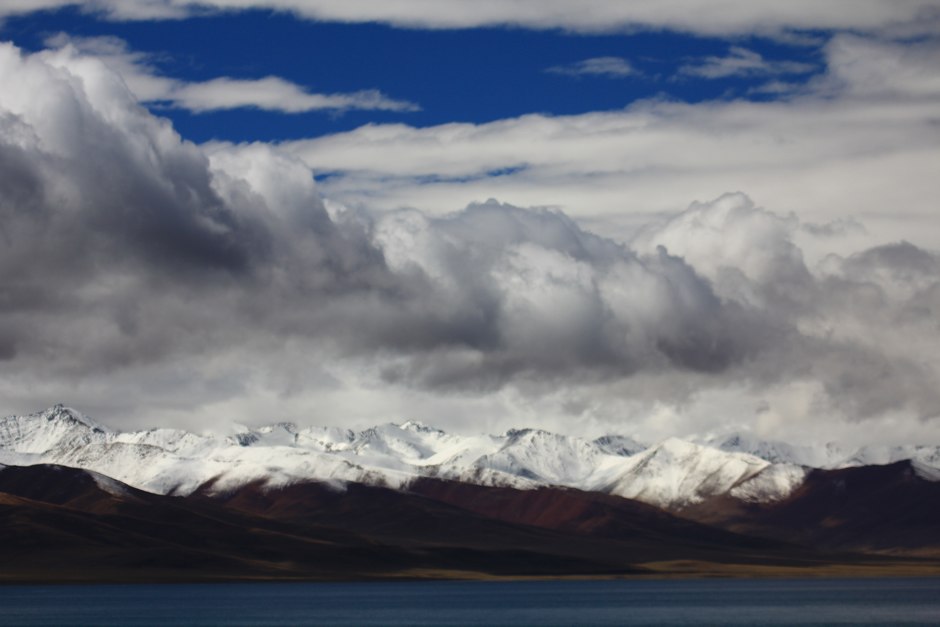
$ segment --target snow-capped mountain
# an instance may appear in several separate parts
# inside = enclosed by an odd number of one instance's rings
[[[89,469],[152,493],[188,495],[198,489],[223,492],[255,482],[272,487],[305,481],[352,482],[403,488],[418,477],[435,477],[469,483],[530,489],[542,486],[558,486],[609,493],[676,510],[724,494],[747,501],[769,502],[784,498],[803,482],[810,467],[833,468],[914,459],[921,475],[934,481],[940,474],[940,447],[869,447],[851,452],[832,445],[804,447],[764,441],[742,434],[684,440],[673,438],[647,446],[625,436],[615,435],[589,440],[532,429],[514,429],[500,435],[467,436],[448,433],[416,422],[380,425],[361,431],[322,427],[300,428],[287,422],[254,429],[240,427],[229,436],[201,435],[174,428],[122,432],[103,427],[75,410],[59,405],[39,413],[0,419],[0,464],[18,465],[48,463]]]
[[[926,466],[940,467],[940,446],[906,445],[902,446],[870,445],[859,448],[850,448],[831,442],[814,445],[795,445],[782,442],[761,439],[742,431],[722,434],[691,438],[693,442],[724,451],[750,454],[773,463],[787,464],[825,469],[831,469],[871,465],[883,465],[910,459]]]
[[[0,450],[14,452],[29,460],[28,456],[80,448],[107,435],[112,435],[111,431],[76,411],[57,405],[42,412],[25,416],[11,416],[0,421]]]
[[[675,508],[696,503],[712,496],[724,494],[740,495],[746,500],[775,500],[786,496],[802,482],[806,472],[800,467],[789,464],[776,464],[749,454],[729,452],[692,443],[676,438],[670,438],[628,458],[626,464],[614,464],[596,474],[594,489],[668,508]]]

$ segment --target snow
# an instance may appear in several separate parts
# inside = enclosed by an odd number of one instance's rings
[[[597,464],[597,459],[604,454],[597,446],[583,440],[533,429],[508,431],[504,436],[504,443],[497,451],[481,456],[474,464],[478,467],[517,476],[543,484],[554,485],[569,485],[582,483],[591,475]]]
[[[620,435],[608,435],[597,438],[592,442],[605,453],[620,456],[631,456],[646,450],[648,446],[639,442],[631,437]]]
[[[76,447],[108,436],[111,432],[74,410],[61,405],[57,405],[47,410],[27,416],[12,416],[0,421],[0,449],[8,450],[15,453],[42,454],[54,449]]]
[[[748,454],[727,452],[699,445],[676,438],[670,438],[637,455],[625,459],[617,475],[611,476],[609,469],[605,484],[597,486],[602,490],[616,495],[639,500],[662,507],[681,508],[701,501],[708,497],[727,493],[737,485],[750,479],[769,466],[769,462]]]
[[[913,460],[912,465],[915,472],[919,477],[928,481],[935,482],[940,481],[940,469],[935,466],[930,466],[918,460]]]
[[[123,497],[132,495],[126,485],[112,478],[97,472],[89,471],[90,475],[100,489],[114,496]]]
[[[749,433],[739,431],[721,434],[710,434],[703,437],[692,438],[695,442],[725,451],[747,453],[777,464],[785,464],[825,469],[834,469],[870,465],[882,465],[904,460],[917,461],[928,467],[940,468],[940,446],[906,445],[901,446],[879,445],[870,445],[853,449],[831,442],[814,445],[796,445],[761,439]]]
[[[851,451],[832,444],[801,446],[762,440],[748,433],[728,433],[688,439],[672,438],[647,446],[623,434],[587,440],[536,429],[514,429],[500,435],[454,435],[414,421],[380,425],[361,431],[324,427],[299,428],[288,422],[258,428],[236,427],[226,435],[201,435],[178,429],[153,429],[131,432],[109,430],[76,411],[60,405],[35,414],[0,419],[0,464],[22,465],[50,463],[87,469],[103,475],[103,489],[116,489],[108,478],[154,493],[185,495],[201,489],[221,494],[252,482],[271,488],[302,481],[323,481],[339,489],[349,481],[400,488],[419,477],[437,477],[476,484],[530,489],[548,485],[600,491],[643,501],[661,507],[680,509],[714,496],[726,495],[747,501],[766,502],[784,498],[804,482],[808,467],[832,468],[912,459],[919,475],[933,481],[940,480],[940,447],[868,447]]]
[[[730,496],[749,502],[772,502],[780,500],[786,497],[802,484],[808,472],[807,467],[790,464],[770,464],[755,475],[737,485],[729,491]]]
[[[749,433],[737,431],[723,434],[711,435],[693,440],[698,443],[725,451],[747,453],[773,463],[781,463],[823,468],[839,467],[839,462],[849,454],[839,446],[833,443],[810,446],[794,445],[786,443],[761,439]]]

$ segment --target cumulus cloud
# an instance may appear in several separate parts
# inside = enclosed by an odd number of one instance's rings
[[[878,416],[904,407],[923,419],[940,417],[940,394],[933,383],[939,365],[927,340],[938,327],[933,315],[940,279],[940,256],[906,242],[878,246],[847,256],[829,255],[814,270],[807,267],[796,239],[802,226],[794,216],[780,216],[759,208],[743,194],[728,194],[711,203],[693,204],[686,212],[642,232],[633,245],[640,251],[663,245],[709,279],[719,297],[759,309],[764,323],[785,331],[760,360],[753,362],[749,376],[770,381],[803,379],[820,385],[825,393],[818,401],[836,411],[858,418]]]
[[[914,0],[900,4],[889,0],[833,0],[823,3],[812,0],[792,0],[786,3],[749,2],[741,0],[722,0],[705,4],[694,0],[637,0],[630,2],[615,0],[587,0],[574,4],[567,0],[479,0],[469,3],[459,0],[387,0],[380,2],[349,2],[338,0],[14,0],[0,5],[0,16],[62,6],[75,6],[119,20],[176,19],[207,12],[255,9],[287,11],[305,19],[347,22],[379,22],[407,28],[467,28],[491,26],[506,26],[545,29],[559,28],[583,32],[603,32],[645,29],[668,29],[707,35],[735,35],[759,33],[780,36],[808,30],[842,30],[913,35],[936,33],[940,12],[936,0]]]
[[[596,235],[560,211],[481,201],[455,213],[326,209],[308,166],[293,154],[267,144],[195,146],[139,105],[126,83],[103,62],[65,48],[29,55],[7,44],[0,46],[0,83],[24,86],[0,93],[0,393],[16,412],[64,400],[115,423],[199,425],[212,418],[253,422],[283,418],[322,423],[372,423],[404,414],[451,426],[517,425],[534,420],[558,428],[575,417],[614,428],[640,413],[651,430],[696,428],[733,406],[741,420],[758,419],[792,433],[811,419],[830,425],[893,420],[933,430],[940,405],[937,388],[938,254],[910,243],[895,243],[807,263],[802,240],[820,238],[796,217],[760,208],[743,194],[729,194],[649,222],[627,243]],[[754,403],[743,411],[720,395],[730,390]]]
[[[708,79],[716,79],[734,76],[756,76],[790,74],[802,74],[812,72],[816,66],[805,63],[783,60],[768,60],[758,53],[739,46],[732,46],[726,56],[710,56],[699,61],[681,66],[678,70],[679,74]]]
[[[637,70],[625,59],[618,57],[596,57],[569,64],[554,66],[544,70],[549,73],[575,77],[586,76],[598,76],[610,78],[620,78],[638,74]]]
[[[302,113],[312,111],[372,110],[406,112],[420,109],[415,103],[390,98],[377,90],[363,90],[350,93],[328,94],[311,93],[302,86],[279,77],[271,76],[255,79],[239,79],[223,77],[197,82],[184,81],[164,76],[156,66],[154,56],[129,49],[125,41],[115,37],[75,37],[60,33],[47,38],[46,42],[48,46],[96,58],[103,61],[121,75],[140,102],[167,105],[197,113],[238,108],[251,108],[284,113]]]

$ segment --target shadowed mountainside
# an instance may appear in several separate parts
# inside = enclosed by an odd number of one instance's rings
[[[615,568],[575,557],[560,557],[548,551],[531,552],[513,547],[500,550],[475,549],[456,542],[434,551],[387,545],[343,528],[251,515],[208,500],[153,495],[116,484],[122,489],[116,494],[102,488],[87,471],[53,466],[0,468],[0,528],[6,541],[0,545],[3,581],[43,580],[64,581],[138,580],[347,579],[403,576],[468,571],[501,575],[614,572]]]
[[[911,461],[902,461],[891,464],[829,470],[812,470],[802,485],[784,500],[771,503],[748,503],[723,496],[684,510],[683,514],[695,520],[736,532],[811,546],[817,549],[940,557],[940,483],[925,479]]]
[[[258,482],[224,494],[212,494],[210,484],[188,497],[163,496],[140,491],[98,474],[61,466],[0,467],[0,553],[2,581],[152,581],[336,579],[423,577],[458,578],[493,577],[806,574],[821,573],[920,574],[940,571],[931,561],[815,551],[779,540],[760,539],[686,520],[641,503],[607,495],[567,489],[522,490],[487,487],[429,479],[416,482],[405,491],[358,484],[301,483],[268,490]]]

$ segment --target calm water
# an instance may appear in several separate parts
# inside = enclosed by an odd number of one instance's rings
[[[18,586],[0,586],[0,625],[110,626],[171,625],[502,625],[695,625],[940,625],[940,579],[885,580],[675,581],[532,582],[421,582],[330,584],[214,584],[172,585]]]

